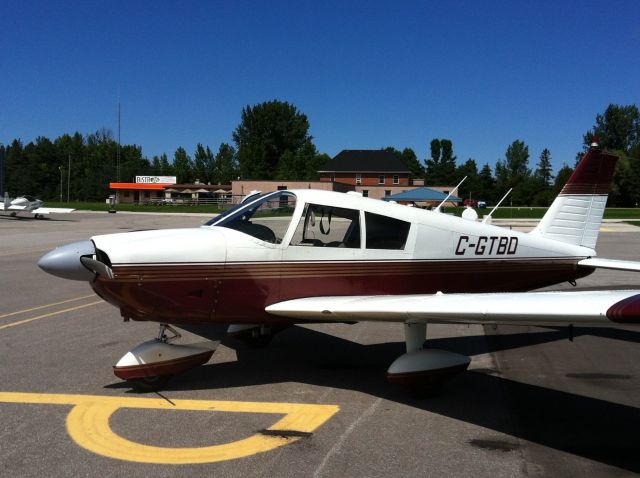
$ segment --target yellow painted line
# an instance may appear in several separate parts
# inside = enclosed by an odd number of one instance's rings
[[[64,309],[59,311],[53,312],[35,317],[18,321],[0,326],[0,330],[20,325],[37,320],[57,315],[64,313],[73,311],[81,309],[95,305],[100,304],[106,302],[99,300],[86,304],[80,305],[75,307]]]
[[[160,398],[138,398],[77,395],[0,392],[0,402],[13,403],[69,405],[73,406],[67,417],[66,424],[67,432],[78,445],[94,453],[111,458],[128,461],[159,464],[183,464],[208,463],[241,458],[272,450],[300,439],[295,433],[312,433],[340,410],[337,405],[286,403],[191,400],[174,400],[170,403]],[[273,435],[257,434],[233,442],[209,446],[188,448],[151,446],[131,441],[116,434],[110,427],[109,420],[112,414],[120,408],[133,409],[152,409],[190,411],[275,414],[284,416],[267,430],[277,432]]]
[[[52,307],[63,304],[89,298],[96,296],[92,294],[62,301],[48,304],[31,308],[21,310],[13,312],[0,315],[0,319],[33,311],[45,308]]]

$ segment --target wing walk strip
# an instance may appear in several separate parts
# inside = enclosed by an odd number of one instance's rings
[[[63,309],[45,313],[34,317],[27,318],[1,325],[0,326],[0,330],[9,328],[21,325],[38,320],[59,315],[70,312],[83,309],[100,304],[107,303],[102,300],[97,300],[91,302]],[[0,316],[2,318],[24,314],[31,311],[55,307],[59,305],[93,297],[97,297],[94,295],[89,295],[45,305],[41,306],[5,314]]]

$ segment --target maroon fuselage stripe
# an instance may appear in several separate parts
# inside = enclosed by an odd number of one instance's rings
[[[109,280],[100,275],[92,284],[93,289],[103,298],[120,309],[123,316],[134,319],[179,324],[191,324],[207,322],[254,323],[261,322],[278,324],[284,321],[265,312],[265,306],[281,301],[304,297],[339,295],[417,294],[469,292],[496,292],[525,291],[586,276],[592,272],[592,268],[578,267],[577,263],[580,258],[541,258],[537,259],[523,259],[411,261],[298,262],[150,265],[113,265],[115,279]]]

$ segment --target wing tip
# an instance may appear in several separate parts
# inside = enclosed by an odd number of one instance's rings
[[[607,318],[614,322],[622,324],[640,324],[640,294],[636,294],[620,301],[614,304],[607,310],[606,314]]]

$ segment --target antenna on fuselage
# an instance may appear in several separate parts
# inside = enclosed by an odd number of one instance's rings
[[[445,198],[433,211],[436,212],[440,212],[440,209],[442,206],[449,198],[453,193],[453,191],[457,191],[459,187],[467,178],[467,176],[465,176],[458,184]]]
[[[507,192],[502,198],[490,212],[489,214],[484,217],[482,222],[483,224],[489,222],[493,213],[507,197],[511,192],[513,188],[510,188]]]

